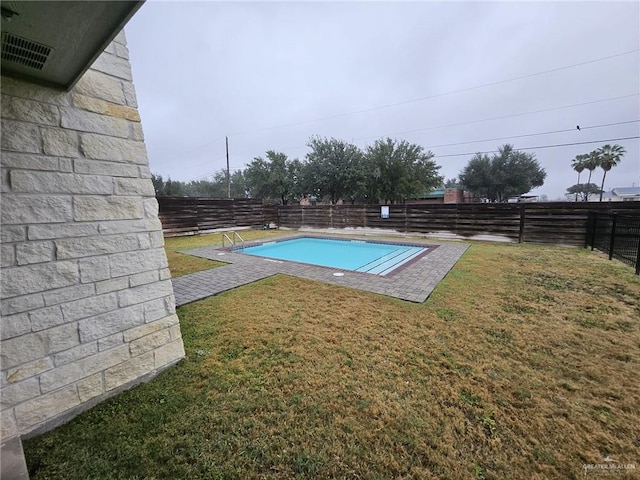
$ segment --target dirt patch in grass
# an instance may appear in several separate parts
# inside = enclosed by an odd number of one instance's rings
[[[584,478],[583,464],[601,463],[608,454],[621,463],[638,463],[640,443],[640,327],[639,323],[640,279],[628,268],[580,250],[532,246],[474,243],[424,304],[414,304],[382,296],[279,275],[179,308],[187,358],[158,378],[107,401],[52,432],[24,444],[32,480],[60,478],[155,478],[159,479],[264,478],[421,478]]]

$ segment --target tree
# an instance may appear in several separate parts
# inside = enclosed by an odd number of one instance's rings
[[[153,173],[151,175],[151,179],[153,184],[156,195],[156,196],[160,196],[164,195],[164,181],[162,175]]]
[[[231,174],[231,194],[232,198],[248,198],[248,192],[243,170],[237,170]]]
[[[430,151],[424,152],[422,147],[403,140],[399,141],[389,138],[377,140],[373,146],[368,147],[365,156],[365,160],[369,174],[365,181],[371,196],[370,201],[382,200],[388,203],[401,203],[411,196],[436,188],[442,184],[444,177],[438,175],[439,166],[432,159],[434,155]]]
[[[299,160],[288,160],[286,154],[270,150],[266,152],[266,159],[261,157],[256,157],[244,171],[244,179],[246,183],[246,189],[252,198],[277,199],[284,205],[294,198],[295,183],[299,174],[300,164]]]
[[[180,181],[173,181],[169,176],[166,181],[163,179],[162,175],[152,173],[151,177],[155,192],[157,197],[162,196],[182,196],[186,195],[185,188],[185,183]]]
[[[456,176],[451,178],[446,180],[444,184],[444,188],[461,188],[462,186],[459,182]]]
[[[190,182],[185,185],[185,194],[188,196],[199,196],[203,197],[226,198],[227,196],[226,174],[226,170],[220,170],[214,174],[212,180],[195,180]]]
[[[222,169],[214,174],[212,180],[194,180],[187,183],[179,181],[174,181],[169,178],[165,181],[160,174],[152,173],[152,181],[156,192],[156,196],[195,196],[219,198],[227,198],[227,193],[226,170]],[[232,198],[247,198],[247,193],[243,173],[242,171],[236,171],[231,176],[231,194]]]
[[[492,161],[487,154],[476,153],[460,174],[458,178],[466,190],[470,191],[480,198],[490,199],[495,197],[495,180],[492,171]]]
[[[498,148],[499,152],[491,157],[478,153],[473,157],[459,175],[460,182],[471,192],[492,202],[505,202],[511,197],[516,197],[528,192],[532,189],[543,185],[546,173],[535,158],[535,155],[514,150],[512,145],[507,144]]]
[[[586,166],[585,165],[585,161],[589,156],[585,154],[581,154],[576,156],[572,162],[572,167],[578,174],[578,179],[576,185],[580,185],[580,178],[581,172],[585,170]],[[575,199],[578,202],[578,193],[576,190]]]
[[[268,184],[270,167],[268,161],[266,161],[261,157],[255,157],[244,171],[244,175],[249,193],[250,198],[268,198],[270,193]]]
[[[599,152],[595,150],[585,155],[584,161],[584,165],[585,169],[589,170],[589,175],[587,183],[591,183],[590,180],[591,180],[592,172],[599,166],[601,162]],[[588,201],[589,193],[587,191],[586,196],[584,202]]]
[[[348,198],[353,201],[362,189],[362,153],[358,147],[341,140],[331,138],[311,137],[307,145],[312,149],[307,155],[302,175],[304,179],[303,185],[307,193],[312,193],[321,197],[326,195],[332,203],[336,203],[339,198]]]
[[[226,197],[226,172],[221,183],[217,177],[217,173],[213,181],[205,180],[195,180],[190,182],[185,185],[184,190],[185,195],[191,197],[213,197],[222,198]]]
[[[576,201],[579,197],[581,201],[587,201],[589,194],[597,194],[601,192],[600,188],[596,184],[590,183],[585,183],[583,184],[577,184],[567,188],[567,195],[575,195]]]
[[[607,172],[619,164],[626,151],[622,146],[616,144],[612,146],[608,144],[599,149],[600,166],[603,170],[603,176],[600,191],[600,197],[599,201],[602,202],[602,197],[604,189],[604,185]]]

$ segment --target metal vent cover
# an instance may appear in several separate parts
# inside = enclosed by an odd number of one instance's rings
[[[38,70],[42,70],[52,50],[52,48],[6,32],[2,32],[2,48],[1,59]]]

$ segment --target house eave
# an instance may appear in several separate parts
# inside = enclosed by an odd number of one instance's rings
[[[2,1],[2,57],[1,64],[2,74],[27,81],[59,89],[70,90],[97,58],[118,34],[143,4],[145,0],[85,1]]]

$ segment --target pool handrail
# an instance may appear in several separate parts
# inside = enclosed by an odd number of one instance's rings
[[[232,237],[229,237],[224,231],[222,234],[222,247],[225,248],[225,241],[224,243],[225,238],[229,241],[230,247],[231,248],[235,248],[236,244],[236,238],[240,240],[241,244],[241,248],[244,249],[245,245],[244,239],[235,231],[231,231]]]

